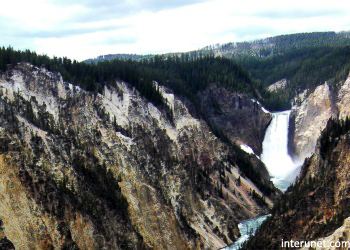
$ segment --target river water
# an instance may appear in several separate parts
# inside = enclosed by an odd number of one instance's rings
[[[291,110],[282,112],[272,113],[272,120],[266,131],[263,143],[263,151],[260,158],[265,164],[275,186],[284,192],[294,180],[290,178],[296,170],[299,164],[294,163],[288,152],[288,134],[289,118]],[[232,245],[223,249],[227,250],[236,250],[252,235],[253,235],[262,223],[269,215],[264,215],[241,222],[238,226],[241,234],[241,237]]]
[[[240,231],[241,235],[235,243],[223,249],[224,250],[238,250],[244,242],[248,240],[249,237],[254,234],[259,227],[263,222],[269,215],[264,215],[262,216],[261,216],[244,221],[240,223],[239,223],[238,227]]]

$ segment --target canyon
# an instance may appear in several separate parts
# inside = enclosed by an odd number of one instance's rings
[[[290,79],[275,69],[265,73],[253,67],[267,67],[276,50],[265,58],[244,60],[240,61],[252,72],[246,72],[235,62],[226,59],[210,57],[189,59],[186,55],[176,58],[156,56],[147,62],[116,61],[90,65],[57,58],[38,57],[35,53],[24,60],[17,52],[2,48],[1,55],[14,55],[7,65],[3,59],[0,74],[0,248],[5,249],[199,249],[219,249],[247,238],[243,226],[251,223],[255,229],[265,219],[258,231],[243,247],[247,249],[280,248],[280,239],[317,240],[345,239],[347,235],[348,157],[350,77],[345,78],[346,66],[339,73],[335,66],[328,71],[313,70],[311,78],[304,70],[302,53],[296,53],[295,65],[303,65]],[[291,110],[273,113],[264,108],[261,103],[276,111],[290,109],[290,97],[294,105]],[[294,60],[286,49],[282,59],[274,67],[288,59]],[[346,55],[346,51],[335,48],[332,55]],[[323,48],[317,55],[326,56],[331,48]],[[315,59],[319,65],[338,62]],[[316,48],[301,48],[312,53]],[[268,89],[266,82],[276,82]],[[29,58],[33,64],[23,63]],[[337,72],[335,77],[328,77],[333,72]]]
[[[171,90],[161,86],[158,87],[172,112],[173,119],[169,119],[165,112],[146,100],[126,82],[118,81],[112,86],[105,86],[101,94],[88,92],[71,83],[64,82],[61,75],[26,63],[19,63],[1,74],[0,83],[0,168],[1,226],[0,243],[8,249],[36,249],[59,248],[80,249],[210,249],[223,247],[234,242],[239,236],[238,223],[243,220],[267,213],[280,193],[273,185],[264,164],[255,156],[222,142],[212,131],[205,121],[191,114],[190,105],[173,94]],[[208,91],[224,98],[219,100],[211,99],[218,105],[207,106],[202,102],[202,107],[210,113],[209,118],[215,126],[220,124],[230,141],[250,146],[258,154],[262,147],[263,132],[271,121],[271,115],[265,112],[259,103],[243,95],[227,90],[211,87]],[[238,132],[232,133],[232,121],[219,112],[226,109],[228,101],[238,104],[228,113],[233,117],[239,113],[236,123],[248,122],[252,119],[252,126],[246,133],[243,126]],[[242,171],[242,164],[251,166],[250,171],[255,174],[255,180],[249,179]],[[210,96],[203,93],[203,101]]]

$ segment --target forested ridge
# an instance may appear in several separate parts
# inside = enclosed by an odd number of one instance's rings
[[[237,52],[233,54],[226,54],[226,57],[231,58],[249,72],[252,79],[256,80],[261,90],[282,79],[287,79],[287,86],[285,90],[278,91],[271,100],[266,100],[265,105],[269,107],[273,110],[284,110],[296,95],[306,90],[310,92],[314,90],[318,85],[322,84],[327,80],[333,88],[337,89],[340,83],[345,80],[350,70],[350,41],[349,32],[315,32],[313,33],[304,33],[288,35],[284,35],[255,41],[249,43],[235,44],[236,50],[240,49],[243,52]],[[222,49],[228,50],[228,46],[223,45]],[[248,51],[252,52],[252,48],[255,53],[248,53]]]
[[[261,95],[260,101],[269,109],[273,111],[285,110],[290,108],[292,99],[307,88],[310,92],[316,87],[328,80],[335,89],[340,81],[344,81],[350,69],[350,32],[312,32],[277,36],[253,41],[211,45],[199,50],[192,51],[185,53],[170,53],[162,56],[156,55],[143,56],[122,54],[102,56],[89,62],[98,62],[115,58],[136,60],[144,62],[148,62],[147,66],[151,65],[156,68],[159,76],[164,79],[163,83],[172,82],[171,88],[176,89],[181,93],[191,93],[204,86],[207,80],[233,86],[231,75],[226,72],[228,62],[221,58],[226,58],[235,62],[234,69],[241,68],[249,77],[242,77]],[[287,79],[287,88],[272,94],[266,91],[266,87],[282,79]],[[250,93],[256,97],[257,95],[248,84],[241,84],[240,77],[235,77],[234,90]],[[212,69],[218,61],[213,60],[209,71],[202,63],[198,63],[202,58],[220,58],[220,70]],[[212,73],[226,74],[218,80],[217,75]],[[201,81],[201,86],[193,81]]]
[[[325,47],[304,48],[295,50],[291,50],[282,55],[279,55],[267,58],[249,57],[239,59],[239,63],[244,67],[248,69],[254,79],[260,81],[261,85],[266,87],[271,84],[286,77],[288,82],[287,91],[291,97],[305,89],[313,90],[317,86],[324,83],[325,81],[329,81],[335,88],[339,82],[344,80],[348,74],[350,69],[350,46],[338,47],[333,48],[325,46]]]
[[[199,58],[208,55],[215,55],[219,54],[225,58],[234,59],[241,57],[251,56],[260,57],[270,57],[274,55],[281,55],[293,49],[325,47],[323,46],[334,47],[340,47],[350,45],[350,32],[322,32],[300,33],[274,36],[251,41],[237,42],[231,42],[223,44],[219,44],[209,45],[201,49],[183,53],[169,53],[165,56],[186,56],[192,59]],[[155,57],[155,55],[118,54],[117,54],[100,55],[96,58],[84,60],[85,62],[94,63],[105,60],[121,59],[125,60],[129,59],[138,60]]]
[[[43,66],[49,70],[61,73],[65,81],[77,84],[86,90],[96,93],[101,92],[105,85],[113,85],[117,79],[125,81],[132,85],[144,96],[155,105],[164,109],[169,114],[171,113],[165,101],[154,83],[154,81],[171,89],[176,95],[185,97],[196,103],[196,94],[211,84],[223,86],[240,93],[245,93],[262,102],[264,106],[273,111],[290,109],[292,98],[307,88],[310,92],[317,86],[328,80],[333,87],[337,88],[339,82],[344,81],[350,69],[350,44],[349,33],[321,32],[314,32],[280,36],[242,43],[230,43],[215,47],[209,46],[201,50],[192,52],[149,56],[129,55],[120,54],[103,56],[93,63],[78,62],[67,58],[49,57],[45,55],[39,55],[28,50],[24,51],[17,51],[11,48],[0,48],[0,69],[5,70],[8,64],[14,64],[18,62],[28,62],[39,67]],[[283,78],[287,79],[287,88],[271,94],[266,90],[267,86]],[[222,52],[220,56],[216,55],[217,50]],[[252,48],[255,52],[251,53]]]
[[[225,57],[231,58],[235,57],[235,58],[243,56],[270,57],[274,55],[280,55],[292,50],[306,48],[314,48],[327,46],[330,47],[338,47],[350,45],[349,32],[312,32],[310,33],[301,33],[282,35],[252,41],[232,43],[232,42],[221,45],[207,46],[200,51],[203,53],[209,53],[214,50],[222,52]]]
[[[208,84],[213,83],[224,86],[239,92],[253,94],[254,92],[254,83],[250,78],[248,73],[235,63],[227,59],[208,56],[194,60],[190,60],[186,57],[173,56],[175,57],[156,56],[148,60],[144,60],[140,62],[129,60],[117,60],[104,61],[93,64],[89,64],[66,58],[49,57],[45,55],[39,55],[28,50],[24,51],[17,51],[11,48],[3,48],[0,49],[0,68],[3,72],[9,65],[21,62],[28,62],[39,67],[43,66],[51,71],[60,72],[65,81],[77,84],[87,91],[96,92],[101,92],[104,85],[113,85],[117,79],[127,82],[136,88],[140,93],[157,106],[163,105],[164,101],[158,89],[154,84],[155,81],[172,89],[176,94],[191,97],[199,91],[204,89]]]

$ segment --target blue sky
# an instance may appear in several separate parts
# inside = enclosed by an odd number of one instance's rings
[[[276,35],[302,32],[323,31],[337,31],[350,30],[350,2],[346,0],[327,1],[301,0],[290,1],[276,0],[174,0],[121,0],[117,1],[105,0],[33,0],[29,1],[15,0],[8,1],[0,0],[0,27],[1,47],[10,45],[16,49],[29,49],[52,56],[66,56],[73,59],[82,60],[104,54],[125,53],[136,53],[141,54],[173,52],[194,50],[212,44],[252,40]]]

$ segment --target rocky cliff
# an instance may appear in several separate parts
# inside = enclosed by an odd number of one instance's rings
[[[301,105],[292,111],[291,117],[289,145],[290,151],[294,158],[302,160],[310,156],[314,151],[316,144],[316,142],[320,135],[322,130],[324,129],[329,118],[333,117],[337,117],[338,113],[335,95],[332,91],[328,83],[327,82],[319,86],[301,103]]]
[[[271,198],[276,192],[267,177],[258,183],[251,181],[244,172],[258,179],[251,165],[250,156],[228,146],[212,133],[205,121],[192,117],[186,105],[169,90],[159,87],[173,114],[171,120],[163,110],[146,101],[137,91],[124,82],[118,81],[112,86],[104,88],[102,94],[92,94],[62,80],[61,75],[23,63],[3,73],[0,79],[0,187],[1,207],[0,244],[8,248],[31,249],[65,248],[74,249],[206,249],[219,248],[231,243],[240,235],[237,225],[241,220],[267,212],[272,206]],[[231,103],[238,103],[237,110],[252,104],[253,115],[260,112],[260,107],[245,100],[240,104],[241,97],[237,96]],[[240,131],[236,134],[228,119],[222,118],[224,128],[228,127],[229,135],[238,140]],[[240,139],[259,151],[259,144],[248,138],[256,136],[248,133]],[[259,128],[258,140],[269,119],[266,115],[263,123],[255,122]],[[229,112],[229,104],[219,103],[220,112]],[[234,124],[246,122],[242,116]]]
[[[317,139],[318,139],[328,120],[332,117],[338,117],[344,120],[350,115],[350,75],[337,89],[332,88],[326,81],[323,85],[318,86],[307,98],[304,98],[306,91],[305,91],[295,99],[297,105],[291,115],[290,123],[289,146],[290,152],[294,158],[303,161],[306,157],[310,157],[314,151]]]
[[[350,75],[349,75],[345,82],[342,84],[338,92],[337,99],[337,105],[339,113],[339,118],[343,119],[347,119],[345,118],[350,115]]]
[[[232,141],[240,145],[242,144],[247,145],[252,149],[256,155],[260,155],[262,152],[262,144],[267,126],[268,126],[272,118],[271,114],[260,105],[260,103],[244,94],[239,94],[224,88],[212,85],[203,91],[199,93],[201,109],[212,125],[223,133]]]
[[[287,79],[282,79],[272,84],[267,87],[267,90],[271,92],[276,92],[276,91],[285,89],[287,85]]]

